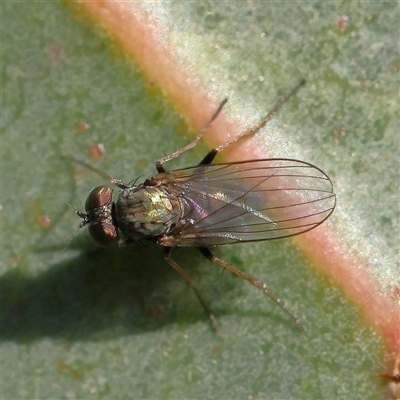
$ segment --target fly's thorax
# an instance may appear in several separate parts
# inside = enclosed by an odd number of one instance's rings
[[[86,200],[85,207],[86,213],[78,212],[78,213],[83,219],[80,226],[81,227],[88,225],[89,233],[93,240],[100,246],[108,246],[116,244],[118,239],[116,226],[113,220],[113,207],[112,190],[105,186],[98,186],[91,190]]]
[[[144,186],[143,184],[136,187],[128,188],[121,191],[115,205],[115,216],[118,227],[126,238],[135,240],[139,239],[156,237],[169,231],[171,227],[176,225],[182,217],[183,209],[180,199],[175,195],[168,192],[165,187],[157,186]]]

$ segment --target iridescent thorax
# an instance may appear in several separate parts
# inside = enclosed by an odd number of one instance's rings
[[[125,189],[121,191],[115,204],[115,215],[118,222],[118,227],[126,238],[134,240],[153,238],[169,231],[173,225],[176,225],[183,216],[183,208],[179,197],[168,192],[167,188],[146,186],[142,185]]]

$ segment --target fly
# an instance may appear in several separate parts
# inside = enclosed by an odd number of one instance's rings
[[[114,202],[112,189],[106,186],[99,186],[92,189],[86,199],[85,212],[76,211],[82,220],[79,227],[88,226],[90,235],[99,246],[121,245],[138,240],[148,240],[163,246],[165,261],[177,271],[194,290],[216,331],[216,320],[188,273],[171,258],[171,250],[176,247],[196,247],[209,260],[245,279],[261,290],[276,303],[303,330],[301,323],[268,288],[264,283],[215,256],[209,248],[229,244],[278,239],[297,235],[315,228],[324,222],[334,210],[336,201],[331,180],[321,169],[307,162],[291,159],[277,158],[221,163],[212,163],[216,155],[236,142],[239,138],[253,135],[266,125],[273,115],[305,84],[304,80],[285,97],[256,125],[230,141],[210,151],[197,166],[169,171],[164,170],[164,164],[194,147],[221,111],[227,100],[223,101],[215,113],[193,141],[183,148],[156,161],[157,175],[147,179],[141,184],[127,184],[85,163],[77,161],[100,175],[121,190]]]

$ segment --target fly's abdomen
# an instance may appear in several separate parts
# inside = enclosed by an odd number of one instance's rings
[[[165,233],[174,225],[178,223],[182,215],[182,207],[178,198],[174,196],[170,196],[165,190],[159,187],[155,187],[139,185],[140,186],[125,189],[120,193],[115,206],[115,216],[117,225],[125,237],[134,240],[156,237]]]

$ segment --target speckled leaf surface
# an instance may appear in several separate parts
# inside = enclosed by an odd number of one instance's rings
[[[330,279],[315,272],[289,240],[218,248],[217,255],[264,281],[302,321],[307,332],[301,334],[286,316],[251,285],[207,262],[196,249],[174,250],[174,258],[190,272],[218,319],[222,332],[214,334],[192,290],[162,261],[162,249],[151,244],[109,249],[98,249],[84,230],[76,232],[79,221],[73,208],[81,210],[91,187],[106,183],[100,177],[62,158],[63,153],[82,159],[126,182],[155,174],[154,161],[188,143],[193,136],[171,104],[115,42],[78,7],[53,3],[2,3],[1,214],[2,218],[1,337],[1,396],[5,399],[57,398],[268,399],[374,399],[385,394],[378,374],[386,372],[384,341],[363,319],[362,315]],[[316,164],[331,175],[338,191],[338,212],[348,213],[333,225],[346,241],[353,228],[365,227],[362,237],[350,237],[352,248],[365,246],[365,260],[374,258],[370,273],[378,275],[382,265],[381,287],[396,286],[396,250],[398,246],[398,121],[398,5],[394,3],[251,3],[160,3],[156,10],[151,2],[145,4],[169,30],[177,52],[187,52],[187,67],[195,69],[200,81],[207,83],[218,98],[229,97],[228,111],[239,119],[255,119],[305,76],[309,85],[282,110],[274,124],[281,124],[286,135],[271,139],[269,152],[275,156],[301,158]],[[171,169],[196,164],[209,149],[206,142],[171,164]],[[98,144],[104,145],[105,153],[96,159]],[[344,14],[349,18],[348,27],[341,31]]]

